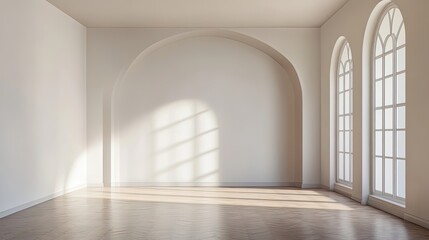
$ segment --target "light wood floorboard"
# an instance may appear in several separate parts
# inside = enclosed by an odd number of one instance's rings
[[[132,187],[128,188],[89,188],[70,193],[9,216],[0,220],[0,240],[17,239],[21,240],[30,239],[158,239],[253,239],[257,240],[274,239],[423,239],[429,239],[429,230],[403,220],[368,206],[363,206],[347,198],[332,192],[321,190],[305,190],[290,188],[233,188],[211,187]]]

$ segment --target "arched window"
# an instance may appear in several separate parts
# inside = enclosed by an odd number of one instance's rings
[[[374,41],[373,61],[372,102],[373,110],[372,114],[373,120],[373,165],[373,176],[372,180],[373,186],[373,193],[381,197],[401,203],[405,203],[405,168],[406,164],[405,145],[406,128],[405,121],[406,112],[405,89],[406,84],[405,65],[405,28],[403,18],[399,9],[392,4],[386,10],[380,19]]]
[[[352,148],[353,130],[353,110],[352,105],[353,101],[353,70],[351,50],[349,44],[345,39],[340,51],[337,74],[337,159],[336,163],[337,173],[337,182],[350,186],[352,185],[352,171],[353,153]]]
[[[337,77],[337,165],[337,182],[350,186],[352,185],[353,179],[352,175],[353,157],[353,89],[353,72],[352,55],[349,43],[345,40],[342,47],[341,47],[338,64]]]

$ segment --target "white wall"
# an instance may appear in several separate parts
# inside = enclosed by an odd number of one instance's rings
[[[116,140],[112,182],[140,184],[185,184],[246,185],[282,185],[294,183],[295,145],[295,99],[293,85],[284,69],[273,59],[257,49],[233,40],[217,37],[195,37],[177,41],[162,47],[134,64],[117,89],[113,104],[114,134]]]
[[[0,13],[0,133],[0,216],[8,214],[54,195],[86,184],[86,94],[85,70],[86,60],[86,29],[81,25],[44,0],[7,0],[1,2]]]
[[[103,89],[108,93],[114,84],[122,75],[139,54],[150,46],[166,38],[182,33],[200,29],[161,28],[143,29],[136,28],[128,29],[106,28],[89,28],[88,33],[88,87],[87,91],[88,105],[88,174],[88,184],[93,185],[101,185],[103,181],[103,154],[111,154],[103,151],[103,124],[106,129],[110,123],[105,117],[103,121]],[[296,174],[301,174],[304,186],[319,186],[320,182],[320,125],[319,121],[320,113],[319,109],[320,89],[320,60],[319,29],[255,29],[228,29],[249,36],[267,44],[282,54],[292,63],[298,74],[303,93],[303,163],[302,170]],[[216,57],[225,58],[229,54],[223,51]],[[186,56],[190,52],[182,52],[181,56]],[[272,181],[266,177],[263,181]],[[108,115],[111,113],[104,112]],[[209,54],[206,58],[210,58]]]
[[[364,39],[368,20],[374,8],[380,2],[377,0],[351,0],[326,23],[322,27],[322,75],[321,102],[322,184],[327,187],[332,185],[333,168],[331,163],[334,149],[329,144],[333,142],[330,133],[335,125],[330,124],[333,119],[331,102],[330,76],[329,72],[332,52],[337,39],[342,35],[349,41],[353,54],[354,72],[354,175],[352,197],[357,200],[366,201],[369,184],[368,178],[369,170],[368,161],[369,157],[368,148],[369,144],[368,127],[369,115],[364,113],[368,110],[368,102],[369,66],[370,62],[364,57],[363,53],[367,54],[368,48]],[[427,27],[429,20],[428,10],[429,6],[429,1],[423,0],[395,0],[404,18],[406,29],[407,53],[406,57],[407,71],[407,135],[406,150],[407,154],[406,177],[406,199],[405,218],[412,219],[416,222],[420,221],[429,226],[429,208],[427,204],[429,197],[429,189],[426,185],[429,180],[427,172],[429,168],[429,161],[427,161],[427,139],[429,139],[429,110],[425,105],[429,100],[428,90],[429,86],[429,69],[427,65],[429,61],[429,31]]]

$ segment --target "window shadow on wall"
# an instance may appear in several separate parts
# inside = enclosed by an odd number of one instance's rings
[[[152,174],[151,178],[154,182],[161,183],[217,183],[219,179],[219,132],[218,123],[214,112],[204,103],[198,100],[182,100],[167,105],[155,111],[151,118],[152,131],[151,136],[152,141],[150,158],[152,170]]]

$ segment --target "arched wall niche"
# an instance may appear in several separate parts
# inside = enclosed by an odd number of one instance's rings
[[[294,179],[290,183],[301,186],[302,180],[302,121],[302,93],[300,84],[297,73],[291,63],[280,53],[268,45],[258,40],[242,34],[227,30],[202,30],[200,31],[193,31],[176,35],[165,39],[158,42],[149,47],[139,54],[136,58],[117,80],[113,87],[107,87],[104,92],[103,120],[104,124],[103,129],[103,180],[105,186],[110,186],[113,180],[111,174],[115,174],[115,170],[111,167],[112,161],[116,155],[115,150],[118,143],[118,138],[115,133],[119,130],[115,128],[115,114],[117,110],[115,107],[115,102],[118,97],[118,92],[126,81],[131,71],[142,63],[150,55],[163,48],[185,40],[206,37],[214,37],[234,41],[257,50],[277,62],[287,75],[287,79],[290,83],[293,90],[294,102],[294,111],[293,115],[294,125],[293,141],[295,146],[294,159]]]

